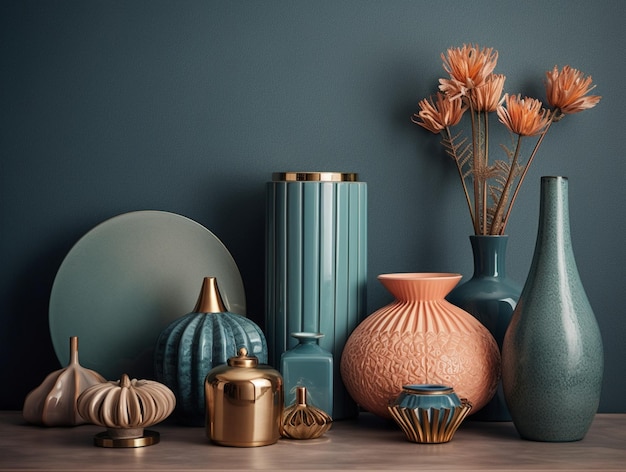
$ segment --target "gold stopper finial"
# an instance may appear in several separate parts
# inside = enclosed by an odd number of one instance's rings
[[[217,279],[214,277],[205,277],[201,289],[200,294],[193,312],[198,313],[223,313],[228,311],[222,299],[217,283]]]
[[[307,392],[306,387],[300,386],[296,388],[296,404],[301,405],[306,405]]]

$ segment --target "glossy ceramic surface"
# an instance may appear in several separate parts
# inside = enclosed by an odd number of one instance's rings
[[[401,393],[393,403],[395,405],[406,408],[452,408],[460,406],[461,402],[459,398],[452,387],[440,385],[427,384],[423,385],[404,385]]]
[[[318,342],[325,336],[321,333],[292,333],[292,337],[298,340],[298,345],[281,355],[280,371],[283,376],[285,396],[285,406],[289,406],[297,402],[297,392],[299,388],[306,388],[307,396],[309,404],[322,410],[332,417],[333,413],[333,358],[332,354],[319,346]]]
[[[396,297],[395,301],[371,314],[354,330],[346,344],[341,362],[341,373],[346,387],[355,400],[365,409],[380,416],[389,417],[388,403],[399,395],[404,384],[439,384],[453,387],[459,396],[467,399],[478,409],[485,405],[494,394],[499,377],[500,353],[493,337],[481,323],[468,313],[443,299],[462,277],[458,274],[430,273],[399,273],[379,275],[379,280]]]
[[[471,235],[470,239],[473,257],[474,271],[470,279],[454,288],[446,298],[450,302],[471,314],[481,322],[491,333],[501,350],[504,337],[521,292],[521,286],[509,278],[506,274],[506,252],[509,236],[482,236]],[[473,414],[473,419],[489,421],[510,421],[511,419],[505,399],[501,382],[499,382],[496,393],[489,403]]]
[[[408,441],[417,443],[436,444],[449,442],[463,421],[471,411],[472,405],[466,400],[461,400],[461,404],[457,406],[436,408],[432,407],[417,407],[413,408],[401,406],[393,402],[388,408],[392,417],[405,434]]]
[[[245,314],[245,294],[240,273],[231,255],[219,239],[203,226],[183,216],[162,211],[139,211],[119,215],[98,225],[79,240],[70,251],[59,268],[51,292],[49,311],[50,332],[55,351],[62,365],[68,363],[67,340],[70,336],[78,336],[81,341],[81,360],[84,365],[97,371],[108,379],[119,379],[124,372],[139,378],[153,378],[153,346],[159,334],[169,323],[188,311],[197,299],[198,283],[206,276],[218,276],[225,303],[232,312]]]
[[[82,392],[92,386],[107,381],[99,373],[81,366],[79,362],[77,337],[71,337],[69,341],[69,363],[65,368],[53,372],[47,375],[43,382],[26,396],[22,413],[25,420],[30,423],[48,426],[73,426],[89,422],[79,414],[77,406],[78,399]]]
[[[281,354],[298,344],[289,333],[301,331],[325,333],[319,344],[337,360],[334,364],[334,381],[333,418],[338,419],[356,416],[359,412],[356,405],[343,386],[338,363],[348,336],[366,314],[367,258],[367,186],[365,182],[328,181],[273,181],[266,185],[267,205],[267,247],[266,254],[267,272],[265,328],[268,344],[270,364],[278,367]]]
[[[228,359],[241,347],[245,347],[249,353],[263,363],[267,363],[267,345],[263,332],[254,322],[241,315],[228,312],[222,302],[216,278],[208,277],[203,281],[198,301],[193,311],[172,322],[162,331],[157,340],[155,350],[155,372],[157,380],[163,383],[173,390],[177,398],[176,417],[178,421],[191,426],[201,426],[205,424],[206,413],[204,384],[207,373],[214,367],[227,363]]]
[[[541,193],[538,235],[530,271],[504,340],[503,351],[503,383],[505,396],[516,428],[522,438],[541,441],[575,441],[583,438],[590,426],[598,407],[603,373],[603,349],[600,331],[580,278],[574,256],[570,234],[567,177],[542,177],[541,182]]]

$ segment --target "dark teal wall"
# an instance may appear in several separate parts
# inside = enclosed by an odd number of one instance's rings
[[[606,368],[601,412],[626,412],[623,364],[626,359],[626,320],[622,299],[626,279],[625,224],[624,92],[626,3],[622,1],[403,1],[399,0],[233,1],[108,1],[2,0],[0,7],[0,270],[0,408],[20,408],[25,394],[58,366],[48,333],[47,304],[54,276],[67,251],[86,231],[107,218],[132,210],[157,209],[183,214],[205,225],[226,244],[240,267],[247,292],[249,316],[263,323],[264,184],[275,170],[333,170],[358,172],[369,187],[369,311],[390,301],[375,277],[378,273],[408,271],[456,271],[470,275],[469,219],[455,171],[433,136],[409,122],[419,100],[433,92],[442,73],[440,52],[472,41],[500,51],[498,71],[507,75],[507,91],[542,97],[544,71],[565,63],[591,74],[603,99],[595,109],[569,117],[550,132],[531,170],[509,226],[509,274],[523,284],[532,257],[538,217],[539,176],[569,176],[573,242],[580,271],[605,341]]]

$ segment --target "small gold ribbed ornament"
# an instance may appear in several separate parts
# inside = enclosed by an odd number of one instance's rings
[[[306,401],[307,395],[306,387],[297,387],[296,392],[296,402],[284,410],[281,431],[282,436],[289,439],[314,439],[319,437],[329,430],[332,424],[332,418],[324,411],[311,405],[307,405]]]

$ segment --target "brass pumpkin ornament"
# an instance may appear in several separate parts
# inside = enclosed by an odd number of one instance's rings
[[[119,381],[110,381],[93,386],[84,391],[78,399],[78,410],[82,417],[93,423],[107,428],[106,432],[97,434],[94,438],[94,445],[105,447],[141,447],[158,443],[160,438],[159,433],[143,429],[165,420],[173,412],[176,402],[174,394],[167,386],[155,381],[131,379],[124,373]]]
[[[75,426],[88,422],[77,412],[77,400],[83,391],[92,386],[107,381],[98,372],[82,367],[79,362],[78,355],[78,337],[74,336],[70,338],[70,357],[69,364],[64,368],[48,374],[42,383],[28,394],[25,399],[22,412],[24,419],[29,423],[46,426]]]

